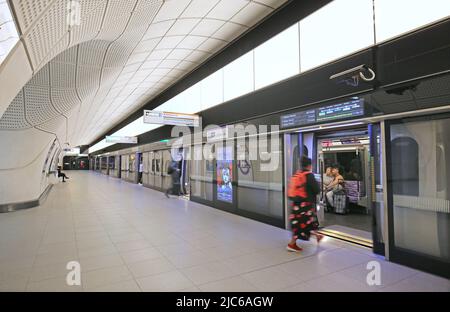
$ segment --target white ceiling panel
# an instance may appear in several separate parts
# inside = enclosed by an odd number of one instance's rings
[[[16,130],[30,128],[31,124],[28,123],[25,118],[25,105],[24,100],[23,91],[22,89],[12,102],[0,120],[0,129],[9,130],[15,129]]]
[[[186,19],[181,19],[176,21],[169,30],[166,35],[167,36],[180,36],[178,35],[184,36],[190,33],[196,26],[200,21],[200,19],[195,19],[190,18]]]
[[[158,45],[157,45],[156,49],[160,50],[163,49],[172,49],[176,47],[184,38],[184,36],[169,36],[171,37],[166,37],[162,38]]]
[[[175,49],[167,56],[167,59],[176,60],[182,60],[184,59],[191,54],[193,50],[187,49],[177,49],[179,48]]]
[[[163,60],[159,65],[159,67],[164,68],[173,68],[177,66],[180,61],[178,60],[173,60],[165,59],[167,60]]]
[[[156,16],[154,20],[154,22],[163,21],[171,19],[175,19],[179,17],[183,12],[190,2],[190,0],[166,0]]]
[[[272,8],[272,9],[276,9],[277,8],[284,4],[288,0],[251,0],[254,2],[261,4],[263,4]]]
[[[224,21],[209,19],[204,19],[192,30],[191,34],[193,35],[204,36],[208,37],[215,33],[218,29],[224,25],[225,23]]]
[[[101,27],[104,14],[105,14],[107,4],[107,0],[80,0],[81,14],[81,20],[79,25],[73,25],[71,31],[71,43],[74,44],[79,43],[83,41],[94,39],[97,35]]]
[[[148,52],[141,52],[139,53],[133,53],[128,60],[128,64],[130,64],[141,63],[145,61],[145,60],[148,56],[149,55]]]
[[[140,42],[139,44],[134,51],[134,53],[146,52],[150,52],[157,46],[161,39],[159,38],[153,38],[155,39],[151,39]]]
[[[142,65],[141,70],[153,69],[157,67],[161,61],[162,60],[146,60]]]
[[[151,24],[145,34],[143,38],[143,40],[147,40],[152,38],[156,38],[163,37],[176,21],[174,18],[173,20],[169,20],[155,23]]]
[[[52,102],[55,107],[57,111],[63,114],[66,113],[71,110],[74,106],[79,104],[80,102],[76,93],[75,89],[63,88],[52,88],[51,90],[51,94]]]
[[[166,58],[168,54],[173,50],[170,49],[166,49],[162,50],[156,50],[150,53],[147,58],[147,61],[152,61],[159,60],[159,61]]]
[[[211,53],[215,53],[224,48],[228,43],[228,42],[213,38],[209,38],[211,39],[208,39],[202,44],[198,47],[198,50]]]
[[[201,51],[193,51],[189,56],[184,59],[187,61],[188,61],[196,63],[200,63],[208,58],[212,55],[212,53]]]
[[[220,0],[193,0],[185,10],[181,16],[183,18],[198,18],[206,16],[214,7],[219,1]]]
[[[54,0],[43,0],[39,1],[33,0],[14,0],[10,2],[12,3],[17,16],[18,21],[21,26],[22,32],[27,32],[32,25],[51,3]]]
[[[248,30],[248,27],[241,25],[233,23],[227,23],[224,25],[213,34],[212,37],[215,38],[223,40],[229,40],[229,38],[235,38],[239,36],[243,33]]]
[[[174,68],[179,69],[185,72],[193,69],[198,65],[194,62],[188,61],[183,60]]]
[[[249,1],[245,0],[221,0],[220,3],[215,6],[207,16],[209,18],[213,18],[222,20],[226,21],[229,20],[242,9],[247,5],[249,4]]]
[[[51,87],[62,88],[71,88],[75,85],[76,75],[76,70],[77,68],[75,64],[67,63],[59,63],[55,62],[55,63],[49,63],[50,71],[51,83]]]
[[[49,101],[50,97],[50,90],[48,87],[44,87],[29,85],[24,88],[25,96],[25,112],[26,120],[33,125],[38,125],[48,121],[60,115],[59,114]]]
[[[183,39],[177,47],[177,48],[186,49],[190,49],[194,50],[198,48],[207,38],[202,36],[192,36],[190,35]]]
[[[253,2],[251,2],[234,16],[231,21],[242,25],[249,26],[253,25],[260,21],[261,19],[270,14],[274,10],[264,5]]]

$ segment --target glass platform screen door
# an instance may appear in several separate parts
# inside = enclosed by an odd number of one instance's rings
[[[234,145],[228,144],[217,144],[216,157],[214,164],[214,203],[217,208],[230,211],[236,211],[237,204],[236,179],[236,163],[234,159]]]

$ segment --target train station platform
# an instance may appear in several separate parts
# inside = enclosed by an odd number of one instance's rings
[[[285,248],[290,236],[288,231],[199,204],[183,199],[173,198],[167,199],[163,194],[141,186],[92,172],[68,172],[69,182],[54,185],[46,201],[40,207],[0,215],[0,291],[215,291],[366,291],[450,291],[450,281],[442,278],[388,262],[368,249],[330,238],[325,238],[318,247],[315,241],[299,243],[305,249],[300,253],[289,253]],[[81,286],[68,286],[66,278],[69,271],[66,267],[69,261],[78,261],[81,269]],[[367,264],[371,261],[378,261],[381,269],[381,284],[372,286],[367,283]]]

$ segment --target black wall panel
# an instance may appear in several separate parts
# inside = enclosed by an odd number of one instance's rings
[[[378,79],[382,85],[388,85],[426,76],[445,71],[450,71],[450,18],[435,25],[381,45],[377,48],[377,69]]]

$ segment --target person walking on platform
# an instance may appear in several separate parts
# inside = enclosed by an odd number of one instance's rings
[[[178,162],[176,161],[172,161],[169,166],[168,169],[168,174],[170,174],[172,179],[171,184],[172,182],[172,186],[166,190],[165,195],[168,199],[169,197],[169,193],[179,196],[180,194],[180,171],[181,171],[178,166]]]
[[[298,239],[308,241],[311,235],[315,236],[318,243],[322,240],[323,236],[317,232],[318,224],[315,201],[316,203],[316,195],[320,193],[320,187],[311,171],[311,159],[304,156],[301,160],[301,169],[294,174],[291,179],[288,190],[288,196],[292,203],[292,209],[289,218],[291,223],[292,233],[292,237],[287,247],[288,251],[298,252],[303,249],[296,244]]]

